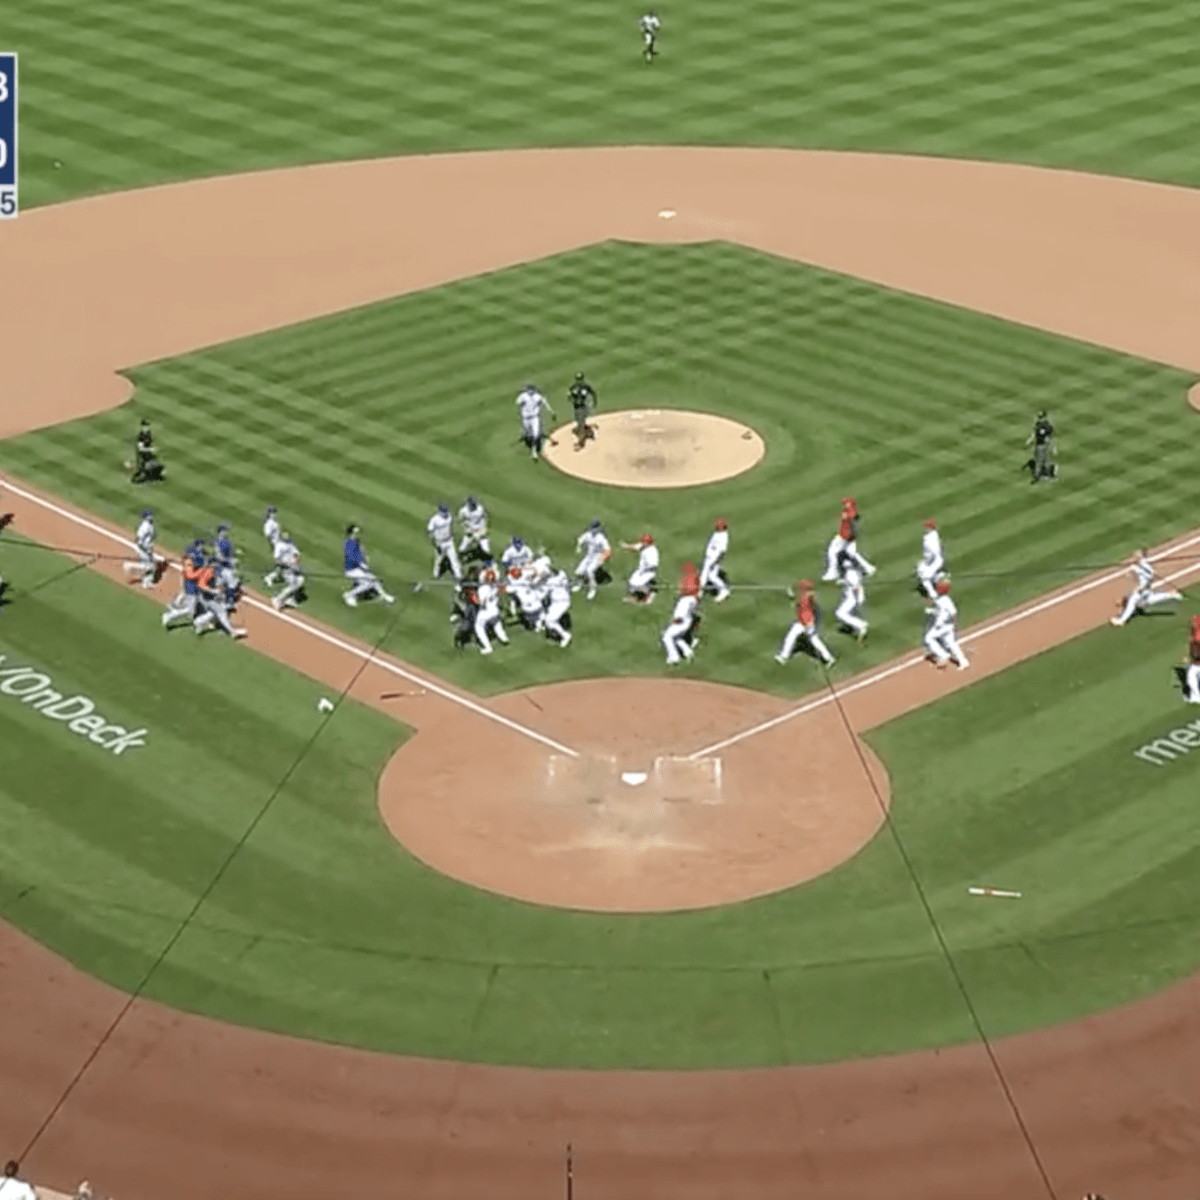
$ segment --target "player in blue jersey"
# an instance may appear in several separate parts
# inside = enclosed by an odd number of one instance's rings
[[[350,606],[356,606],[359,600],[377,594],[384,603],[392,604],[396,599],[384,589],[380,580],[370,571],[368,558],[361,544],[359,527],[354,524],[347,526],[344,547],[344,575],[351,581],[352,587],[342,595],[345,603]]]

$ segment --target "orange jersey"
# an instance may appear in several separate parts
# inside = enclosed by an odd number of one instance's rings
[[[816,606],[814,597],[810,594],[802,594],[796,606],[796,621],[806,627],[816,624]]]
[[[1190,641],[1188,649],[1188,655],[1191,663],[1200,664],[1200,637],[1196,637]]]
[[[198,587],[204,590],[212,590],[214,586],[215,576],[215,572],[211,565],[206,565],[200,568],[195,577]]]
[[[854,540],[854,522],[852,517],[844,514],[839,525],[839,535],[843,540],[848,542]]]

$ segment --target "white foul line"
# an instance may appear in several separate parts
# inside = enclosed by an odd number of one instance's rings
[[[836,699],[874,685],[926,661],[925,655],[917,655],[835,690],[828,691],[816,698],[765,722],[692,753],[688,758],[695,759],[715,753],[787,722],[832,702]],[[1123,567],[1062,592],[966,634],[960,639],[962,643],[972,642],[1118,579],[1128,573],[1129,567]],[[1153,562],[1200,543],[1200,534],[1149,556]],[[1170,583],[1200,569],[1200,561],[1166,576],[1162,582]]]
[[[570,757],[578,757],[578,752],[448,689],[442,687],[428,678],[411,673],[393,662],[377,657],[374,649],[368,651],[336,637],[315,626],[278,611],[272,606],[247,595],[244,603],[307,633],[333,647],[394,674],[472,712]],[[5,486],[9,491],[128,549],[137,549],[135,543],[116,533],[5,480]],[[180,570],[178,564],[168,560],[168,565],[175,570]]]

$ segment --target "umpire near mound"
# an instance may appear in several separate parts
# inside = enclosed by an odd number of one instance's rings
[[[574,432],[576,440],[575,450],[581,450],[589,439],[595,437],[595,428],[588,424],[589,417],[596,407],[597,399],[596,391],[586,379],[583,373],[579,371],[568,391],[568,397],[572,406],[574,421]]]
[[[1055,453],[1054,428],[1045,409],[1037,413],[1031,434],[1026,440],[1026,445],[1033,445],[1033,456],[1022,467],[1031,472],[1031,484],[1044,480],[1053,480],[1057,478],[1057,466],[1052,460]]]

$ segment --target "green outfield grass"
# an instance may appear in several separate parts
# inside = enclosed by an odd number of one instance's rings
[[[880,569],[867,591],[872,634],[865,648],[829,629],[838,678],[918,646],[925,618],[910,577],[927,515],[940,522],[963,622],[968,624],[1127,554],[1145,537],[1162,538],[1195,525],[1200,483],[1191,467],[1195,417],[1183,401],[1187,378],[1175,371],[728,245],[653,247],[607,244],[133,371],[137,394],[125,408],[0,444],[6,467],[132,530],[143,503],[153,502],[165,544],[181,545],[200,528],[231,520],[256,578],[266,550],[259,531],[265,504],[276,503],[311,572],[310,612],[483,694],[568,677],[665,672],[659,637],[667,603],[637,612],[620,603],[621,583],[573,610],[578,635],[568,654],[529,634],[489,660],[452,650],[445,587],[413,597],[394,627],[387,609],[341,605],[341,531],[348,520],[362,524],[373,564],[394,591],[406,591],[432,567],[424,523],[437,502],[477,493],[492,512],[496,552],[516,532],[573,568],[575,538],[592,517],[602,518],[615,542],[652,529],[662,549],[668,588],[685,558],[699,560],[714,517],[728,517],[733,540],[728,565],[734,582],[775,587],[743,591],[709,614],[694,674],[728,683],[797,693],[820,685],[821,676],[807,659],[781,669],[771,660],[793,611],[782,587],[801,576],[819,577],[843,494],[854,493],[863,512],[859,545]],[[540,380],[567,417],[564,388],[580,366],[597,382],[603,408],[684,407],[723,412],[754,425],[767,441],[766,461],[738,479],[699,488],[649,491],[589,485],[529,459],[517,440],[516,391],[527,377]],[[1050,407],[1060,427],[1062,483],[1032,487],[1020,469],[1032,413]],[[151,417],[170,473],[165,485],[140,489],[129,484],[121,467],[141,413]],[[822,593],[830,618],[838,593],[825,584]],[[622,572],[634,556],[617,552]]]
[[[59,0],[17,0],[5,7],[0,42],[22,54],[21,159],[24,204],[44,203],[97,190],[300,162],[485,147],[635,143],[763,144],[862,149],[1017,160],[1194,183],[1200,180],[1192,117],[1200,103],[1200,79],[1194,69],[1194,9],[1181,0],[1131,6],[1088,0],[1041,4],[1026,0],[799,0],[696,0],[663,9],[662,58],[650,69],[640,61],[636,5],[590,0],[568,6],[544,0],[379,3],[347,0],[335,9],[314,0],[199,0],[195,3],[98,0],[80,21],[78,7]]]
[[[98,977],[183,1009],[288,1033],[395,1052],[542,1065],[697,1067],[829,1060],[972,1040],[976,1030],[894,837],[886,830],[843,868],[804,887],[763,900],[685,915],[620,917],[547,910],[494,897],[448,880],[413,861],[383,830],[373,802],[376,773],[405,734],[382,715],[345,703],[326,722],[315,711],[316,685],[224,639],[162,634],[150,602],[40,550],[5,545],[13,602],[0,612],[0,672],[26,665],[48,674],[57,691],[87,694],[110,720],[146,730],[146,744],[116,758],[6,693],[0,680],[0,914]],[[1200,836],[1193,815],[1200,751],[1157,768],[1132,756],[1134,748],[1200,715],[1180,703],[1165,665],[1176,658],[1185,627],[1182,614],[1098,631],[880,730],[870,739],[893,770],[895,827],[989,1037],[1075,1016],[1153,991],[1197,967],[1195,880]],[[965,893],[976,882],[1023,891],[1022,901],[979,900]]]

